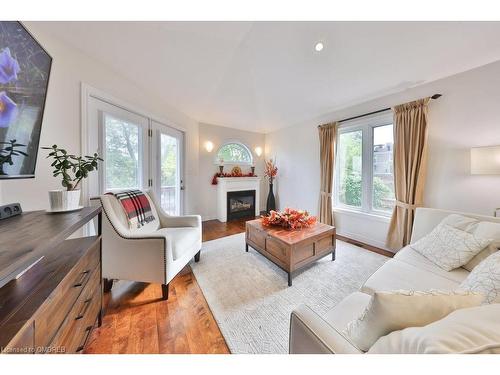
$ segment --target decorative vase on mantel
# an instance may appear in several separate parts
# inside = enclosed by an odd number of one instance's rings
[[[267,199],[266,210],[267,214],[268,213],[272,210],[276,210],[275,195],[274,197],[273,188],[273,181],[274,180],[270,179],[269,186],[269,191]]]

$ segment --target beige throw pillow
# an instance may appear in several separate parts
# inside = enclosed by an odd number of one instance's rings
[[[491,243],[491,239],[477,237],[474,235],[446,224],[442,222],[430,233],[410,246],[415,250],[446,271],[450,271],[466,264],[475,256]]]
[[[479,353],[483,354],[500,353],[500,304],[494,304],[462,309],[453,312],[444,318],[423,327],[413,327],[393,332],[386,336],[380,338],[369,350],[368,354],[434,354],[457,353]]]
[[[395,331],[410,327],[420,327],[441,319],[456,309],[480,305],[484,298],[481,294],[462,292],[436,291],[424,292],[402,291],[395,291],[391,292],[375,292],[369,304],[360,317],[349,323],[344,333],[361,351],[368,351],[373,344],[381,337]]]

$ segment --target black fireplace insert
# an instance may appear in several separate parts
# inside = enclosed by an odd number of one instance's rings
[[[255,190],[247,190],[245,191],[239,191],[227,192],[227,221],[247,217],[255,217]]]

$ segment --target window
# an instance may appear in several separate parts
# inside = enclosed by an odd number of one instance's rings
[[[356,130],[340,134],[339,139],[338,160],[339,158],[339,173],[340,181],[338,198],[340,203],[350,206],[357,207],[361,207],[362,187],[362,130]]]
[[[228,164],[251,165],[253,161],[252,154],[248,148],[248,147],[241,143],[235,142],[230,142],[222,145],[217,152],[216,157],[215,163],[218,164]]]
[[[394,190],[393,161],[393,124],[378,126],[373,128],[373,174],[372,189],[373,209],[382,211],[391,212],[395,201]]]
[[[139,126],[116,118],[107,114],[104,116],[105,148],[105,190],[140,188],[140,155],[141,135]]]
[[[337,142],[337,159],[335,189],[336,206],[353,209],[364,212],[386,215],[391,214],[394,204],[393,147],[393,129],[391,113],[345,123],[339,127],[339,134]]]

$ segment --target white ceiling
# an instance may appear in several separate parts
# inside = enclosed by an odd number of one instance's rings
[[[261,132],[267,132],[320,116],[334,110],[483,65],[500,59],[500,23],[420,22],[58,22],[42,22],[42,28],[108,65],[186,114],[201,122]],[[314,44],[320,40],[326,46],[321,53],[314,52]]]

